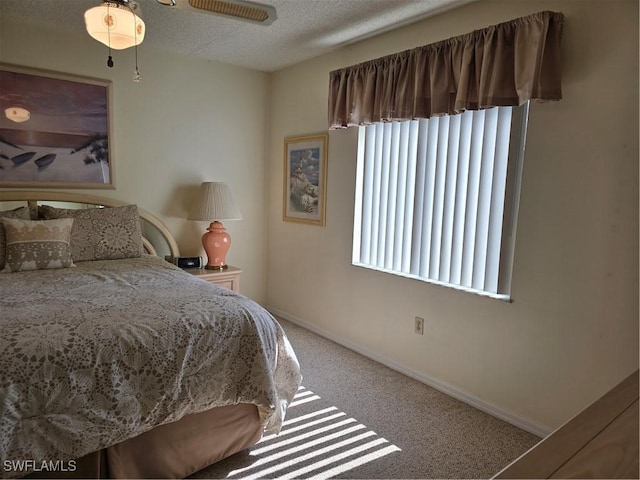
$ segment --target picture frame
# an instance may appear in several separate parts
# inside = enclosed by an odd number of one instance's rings
[[[111,81],[0,63],[0,187],[25,188],[55,188],[114,189],[114,171],[111,116]]]
[[[307,224],[311,225],[324,226],[326,217],[326,192],[328,135],[326,133],[303,136],[289,137],[284,139],[283,221]]]

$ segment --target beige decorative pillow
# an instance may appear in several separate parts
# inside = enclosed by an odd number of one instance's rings
[[[30,210],[26,207],[20,207],[13,210],[4,211],[0,211],[0,219],[5,218],[30,219]],[[4,226],[0,220],[0,271],[4,268],[5,264],[6,250],[6,236]]]
[[[71,256],[70,241],[73,219],[45,220],[26,220],[3,218],[2,222],[6,232],[6,261],[3,273],[33,270],[65,268],[75,266]]]
[[[71,234],[71,251],[74,262],[141,257],[143,250],[142,237],[138,209],[136,205],[131,205],[120,207],[83,209],[79,210],[55,208],[47,205],[39,206],[40,215],[46,219],[73,218],[74,222]]]

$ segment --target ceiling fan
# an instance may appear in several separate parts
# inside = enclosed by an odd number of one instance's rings
[[[145,32],[145,23],[139,15],[139,4],[133,0],[102,0],[101,4],[87,10],[84,15],[86,29],[91,37],[107,46],[109,50],[107,65],[112,68],[113,62],[111,54],[111,48],[118,50],[134,47],[135,51],[135,68],[133,78],[134,82],[141,82],[141,76],[138,68],[137,47],[144,40]],[[158,4],[175,8],[190,8],[209,13],[249,22],[265,26],[272,24],[276,18],[276,9],[272,6],[244,0],[155,0]]]
[[[137,1],[131,0],[103,0],[100,5],[90,8],[85,13],[85,21],[88,33],[95,39],[108,46],[115,49],[125,49],[143,42],[145,30],[145,24],[139,14],[139,5]],[[276,18],[276,11],[273,6],[254,2],[247,0],[155,0],[158,4],[171,7],[191,9],[266,26],[274,22]]]

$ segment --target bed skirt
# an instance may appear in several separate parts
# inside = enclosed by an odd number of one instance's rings
[[[138,436],[76,460],[76,468],[74,472],[42,472],[30,475],[24,478],[183,478],[256,443],[260,440],[263,430],[256,405],[250,404],[240,404],[215,408],[202,413],[187,415],[179,421],[159,426]]]

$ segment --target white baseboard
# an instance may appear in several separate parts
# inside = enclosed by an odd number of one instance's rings
[[[273,314],[309,330],[371,359],[403,374],[415,379],[448,395],[515,426],[540,437],[546,437],[554,430],[547,426],[539,424],[527,418],[480,399],[447,383],[423,374],[385,357],[361,345],[345,339],[305,321],[305,320],[273,307],[267,305],[266,309]]]

